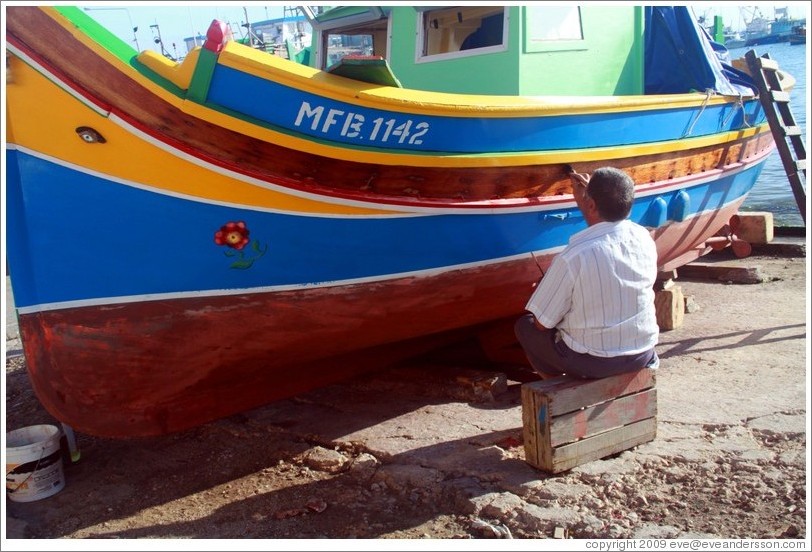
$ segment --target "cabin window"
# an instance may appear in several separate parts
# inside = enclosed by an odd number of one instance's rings
[[[322,68],[326,69],[348,55],[375,56],[387,57],[388,27],[388,19],[378,21],[357,26],[352,28],[344,27],[330,31],[325,31],[322,35],[323,42],[322,47],[325,54],[322,60]]]
[[[526,11],[527,19],[526,29],[527,29],[529,43],[547,42],[552,41],[583,40],[582,26],[580,8],[576,6],[535,6]]]
[[[502,6],[491,7],[487,6],[470,5],[457,7],[445,7],[437,9],[424,9],[419,11],[418,34],[418,59],[443,59],[465,55],[502,51],[506,48],[507,22],[507,9]]]

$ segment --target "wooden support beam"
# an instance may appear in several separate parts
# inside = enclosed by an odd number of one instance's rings
[[[694,262],[680,268],[680,275],[684,278],[709,279],[738,284],[755,284],[764,282],[764,278],[758,266],[750,267],[735,266],[723,263],[702,263]]]

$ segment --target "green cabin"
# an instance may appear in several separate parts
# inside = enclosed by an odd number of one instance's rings
[[[337,65],[346,56],[379,56],[403,87],[443,92],[503,95],[611,96],[644,94],[644,7],[619,5],[559,5],[540,3],[526,6],[487,6],[483,5],[414,7],[410,6],[353,6],[324,9],[319,14],[304,8],[313,30],[313,39],[309,54],[309,66],[327,70]]]

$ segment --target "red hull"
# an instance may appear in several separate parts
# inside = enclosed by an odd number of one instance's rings
[[[455,329],[520,313],[540,270],[533,262],[521,261],[423,278],[408,278],[380,283],[283,292],[145,302],[58,310],[21,315],[20,323],[30,375],[36,393],[50,414],[79,431],[107,437],[142,436],[178,431],[370,370],[460,338]]]

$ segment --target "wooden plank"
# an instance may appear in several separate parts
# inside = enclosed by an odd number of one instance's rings
[[[327,68],[327,72],[347,78],[384,86],[388,86],[402,88],[401,83],[394,75],[386,60],[380,56],[371,56],[347,55],[342,58],[336,63]]]
[[[615,398],[637,392],[655,386],[654,370],[645,369],[640,371],[599,379],[578,379],[567,377],[557,378],[524,384],[528,389],[539,394],[544,394],[549,398],[550,408],[549,416],[556,416],[570,412]]]
[[[774,90],[771,91],[773,102],[788,103],[790,100],[790,96],[788,92]]]
[[[745,267],[722,263],[701,263],[693,262],[683,266],[679,269],[679,273],[682,278],[710,279],[730,282],[740,284],[753,284],[763,282],[763,277],[758,266],[752,267]]]
[[[541,468],[546,465],[550,465],[552,457],[551,445],[549,444],[550,422],[548,403],[547,399],[543,394],[535,393],[532,388],[524,384],[521,390],[522,404],[523,436],[526,460],[532,466]]]
[[[762,69],[769,70],[777,70],[779,66],[776,61],[769,58],[760,57],[756,58],[759,65]]]
[[[656,437],[656,418],[649,418],[638,422],[560,447],[554,449],[552,463],[547,467],[542,465],[542,468],[553,473],[557,473],[568,470],[583,463],[599,459],[650,441]]]
[[[556,447],[600,434],[613,429],[625,426],[638,421],[656,416],[657,410],[657,396],[656,389],[648,389],[635,394],[608,401],[600,404],[553,418],[550,430],[550,442],[552,447]]]

